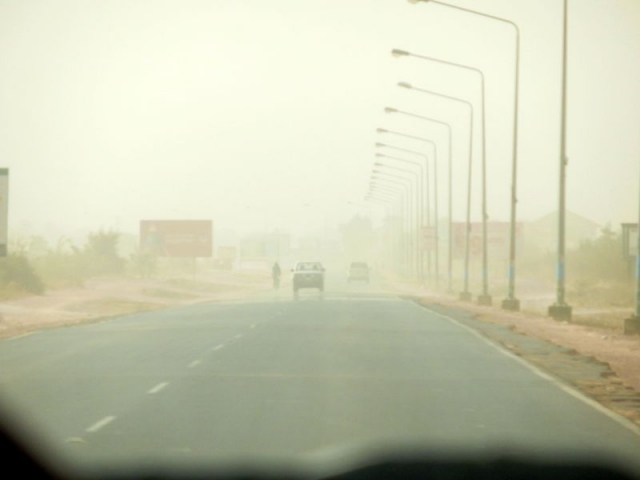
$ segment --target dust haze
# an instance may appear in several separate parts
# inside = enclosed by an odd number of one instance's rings
[[[487,213],[491,228],[488,271],[492,292],[499,298],[506,289],[514,107],[514,29],[433,5],[384,0],[301,2],[293,0],[216,2],[0,1],[0,167],[9,168],[9,252],[31,264],[33,292],[82,285],[103,277],[182,279],[179,288],[159,288],[175,295],[197,295],[219,283],[229,292],[270,286],[272,265],[278,261],[287,290],[297,261],[320,261],[326,266],[326,289],[367,289],[347,281],[351,262],[365,262],[371,268],[371,291],[387,290],[387,281],[426,286],[436,293],[463,289],[469,146],[469,119],[466,107],[439,97],[398,87],[399,81],[473,103],[471,218],[475,230],[482,218],[480,91],[477,76],[418,58],[393,58],[392,48],[479,68],[485,75]],[[640,146],[640,95],[638,55],[640,48],[640,3],[633,0],[569,1],[567,155],[567,275],[573,302],[630,306],[633,300],[629,255],[623,254],[622,223],[637,222]],[[529,308],[543,308],[553,299],[559,176],[562,44],[562,1],[461,0],[456,4],[513,20],[520,27],[520,69],[518,148],[518,289]],[[196,259],[145,254],[140,221],[211,221],[211,253]],[[474,232],[469,241],[470,290],[481,289],[481,237]],[[385,107],[437,119],[452,126],[451,152],[443,127],[405,115],[384,112]],[[420,195],[415,164],[423,159],[408,150],[427,155],[429,180]],[[438,243],[426,248],[418,224],[438,229]],[[372,180],[372,168],[386,171],[387,179]],[[597,285],[604,294],[599,300],[591,294]],[[377,152],[403,159],[379,160]],[[411,137],[431,139],[437,149]]]

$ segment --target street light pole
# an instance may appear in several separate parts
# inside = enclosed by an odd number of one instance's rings
[[[411,240],[411,225],[412,211],[411,207],[412,189],[411,180],[400,176],[374,170],[372,173],[372,178],[376,180],[400,187],[405,189],[405,196],[407,216],[406,217],[407,230],[406,243],[407,265],[411,264],[412,255]],[[417,270],[416,272],[416,278],[417,276]]]
[[[408,200],[405,186],[399,187],[392,187],[385,183],[379,183],[385,181],[381,179],[371,178],[370,183],[370,190],[367,198],[374,198],[388,202],[398,202],[398,233],[397,231],[399,257],[404,265],[404,269],[397,270],[406,273],[404,270],[409,268],[408,255],[408,246],[406,243],[406,237],[403,229],[406,225],[408,218],[407,204]]]
[[[429,158],[426,154],[413,150],[400,148],[382,143],[376,143],[376,146],[384,147],[419,155],[424,158],[426,167],[425,172],[425,181],[427,186],[426,191],[426,201],[425,206],[426,212],[426,225],[431,228],[431,221],[430,200],[431,196],[429,166]],[[437,144],[431,140],[426,138],[418,137],[384,129],[378,128],[376,133],[388,133],[403,137],[421,141],[428,143],[433,147],[434,153],[433,157],[434,177],[437,178],[437,171],[438,153]],[[434,215],[438,219],[438,212],[437,208],[438,202],[438,182],[434,180],[434,190],[435,210]],[[431,250],[429,250],[427,258],[428,258],[429,280],[431,280]],[[435,241],[436,259],[436,267],[438,264],[438,245]],[[449,271],[449,289],[451,292],[451,271]],[[435,273],[438,274],[438,268]]]
[[[513,136],[512,147],[512,173],[511,204],[510,227],[510,249],[509,253],[508,290],[507,297],[502,303],[502,308],[506,310],[517,311],[520,309],[520,301],[515,297],[516,259],[516,223],[517,217],[516,213],[517,203],[517,165],[519,98],[519,75],[520,53],[520,31],[518,25],[514,22],[508,19],[492,15],[436,0],[409,0],[410,3],[432,3],[507,24],[514,28],[515,34],[515,71],[514,104]],[[565,13],[566,11],[566,0],[565,1]]]
[[[387,218],[391,218],[392,222],[390,232],[391,236],[390,245],[391,252],[390,257],[393,265],[399,265],[404,256],[401,234],[402,222],[402,202],[395,198],[391,198],[378,194],[372,188],[374,184],[369,184],[370,189],[365,197],[365,201],[381,204],[385,206],[387,210]],[[397,213],[393,212],[393,209],[396,203],[398,204]],[[399,223],[395,221],[397,217],[399,219]],[[393,231],[395,227],[398,231]]]
[[[558,255],[556,272],[557,282],[556,303],[548,307],[548,315],[557,320],[571,320],[572,314],[572,307],[565,302],[565,244],[566,184],[566,168],[568,163],[568,159],[566,153],[566,125],[567,103],[567,0],[564,0],[563,37],[562,72],[562,95],[561,118],[560,166],[558,222]]]
[[[375,164],[375,166],[392,169],[400,172],[410,174],[415,177],[416,186],[415,191],[415,198],[416,202],[415,217],[415,266],[416,278],[420,279],[421,273],[420,259],[419,230],[419,226],[421,213],[419,195],[420,186],[419,179],[419,175],[415,172],[410,170],[378,163]],[[410,186],[412,185],[411,180],[401,175],[392,174],[381,170],[377,170],[374,168],[373,173],[382,175],[404,181],[408,181]],[[394,158],[385,156],[386,155],[377,154],[377,156],[381,156],[389,158]]]
[[[424,179],[424,169],[421,163],[407,160],[378,153],[374,154],[378,158],[385,158],[391,160],[403,162],[403,163],[418,167],[420,170],[420,175],[415,174],[413,171],[401,168],[391,166],[378,162],[373,165],[378,166],[383,166],[389,168],[391,168],[416,175],[416,180],[419,199],[417,199],[418,208],[417,215],[417,235],[418,241],[416,245],[416,250],[420,280],[424,281],[424,267],[423,263],[424,257],[423,252],[420,245],[419,238],[421,228],[424,217],[424,198],[425,194]]]
[[[376,154],[377,157],[386,158],[410,164],[419,167],[421,172],[420,181],[421,188],[420,195],[421,196],[420,203],[422,211],[420,217],[420,231],[422,231],[422,227],[425,221],[424,211],[427,210],[426,221],[428,226],[430,226],[430,208],[429,161],[428,156],[422,153],[382,143],[376,143],[375,147],[387,148],[421,156],[425,160],[426,170],[422,163],[382,154]],[[424,248],[420,247],[420,267],[422,272],[424,268]],[[431,258],[429,254],[428,258],[429,280],[431,280]],[[437,206],[437,200],[435,216],[438,217]],[[437,263],[436,261],[436,275],[438,274]],[[436,188],[436,196],[437,194],[437,186]],[[426,196],[426,205],[425,203]]]
[[[484,74],[480,69],[466,65],[448,61],[433,57],[411,53],[403,50],[393,49],[392,55],[399,58],[406,56],[430,61],[441,64],[471,71],[479,75],[481,82],[482,120],[482,141],[483,149],[482,151],[483,179],[486,173],[485,150],[484,105]],[[470,301],[472,296],[468,289],[469,269],[470,221],[470,215],[468,212],[468,217],[466,237],[465,262],[464,287],[463,292],[460,293],[460,299],[466,301]],[[472,142],[474,138],[470,134],[469,159],[469,170],[471,173]],[[471,174],[469,174],[468,197],[468,207],[470,210],[471,180]],[[449,166],[450,186],[450,190],[449,195],[451,196],[452,183],[451,179],[452,175],[451,157]],[[483,182],[483,208],[486,207],[485,195],[486,191],[486,182]],[[486,227],[486,211],[483,210],[483,227]],[[483,228],[483,244],[486,244],[486,228]],[[452,240],[451,233],[452,221],[450,215],[450,243]]]
[[[451,142],[449,142],[449,178],[448,219],[448,292],[453,293],[452,280],[452,195],[452,173],[451,148]],[[385,134],[391,134],[402,137],[429,143],[434,147],[434,175],[437,179],[434,181],[435,189],[435,203],[437,207],[438,192],[437,171],[437,166],[439,159],[436,144],[432,140],[382,128],[377,128],[375,132]],[[430,226],[430,214],[428,208],[428,223]],[[437,209],[436,207],[435,215],[437,220]],[[436,239],[439,237],[436,230]],[[436,247],[439,244],[436,240]],[[437,221],[436,228],[437,230]]]
[[[483,287],[483,294],[478,296],[478,303],[482,305],[491,305],[492,299],[488,292],[488,260],[487,237],[487,202],[486,175],[485,132],[484,75],[480,70],[474,69],[480,74],[481,84],[482,138],[482,177],[483,187],[482,191],[483,241],[483,267],[482,271]],[[415,87],[405,82],[401,82],[397,84],[401,87],[436,96],[461,103],[469,107],[470,114],[469,157],[471,158],[473,135],[473,123],[474,113],[473,104],[466,100],[426,89]],[[461,299],[466,300],[471,300],[471,295],[468,290],[469,264],[469,251],[467,250],[465,257],[465,282],[464,291],[461,295]],[[468,186],[468,213],[470,210],[471,186],[471,176],[470,174]],[[469,213],[467,229],[470,229],[470,215]],[[469,165],[469,171],[471,171],[471,159]]]
[[[449,189],[450,195],[452,189],[451,185],[452,181],[452,137],[450,124],[433,118],[415,114],[399,110],[389,107],[384,108],[385,113],[397,113],[443,125],[447,127],[448,137],[449,171],[449,180],[450,184]],[[467,217],[466,255],[465,265],[468,265],[469,249],[470,215],[471,174],[471,153],[469,156],[469,179],[468,194]],[[465,275],[465,291],[460,294],[460,298],[464,300],[470,300],[471,296],[468,290],[468,275]],[[452,232],[452,220],[450,215],[449,222],[449,247],[451,252]],[[439,242],[437,226],[438,219],[436,217],[436,242]],[[437,172],[435,181],[437,182]]]

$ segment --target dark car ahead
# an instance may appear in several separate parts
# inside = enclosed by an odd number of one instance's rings
[[[316,288],[320,291],[324,291],[324,274],[325,270],[320,262],[298,262],[292,270],[293,274],[293,292],[296,293],[299,289],[306,288]]]

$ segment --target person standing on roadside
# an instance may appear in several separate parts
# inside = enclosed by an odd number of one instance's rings
[[[281,273],[281,269],[277,261],[273,264],[272,271],[273,288],[278,290],[279,286],[280,279]]]

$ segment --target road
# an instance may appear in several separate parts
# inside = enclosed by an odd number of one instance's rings
[[[380,292],[375,286],[347,284],[329,276],[325,295],[304,291],[296,302],[288,289],[262,294],[249,301],[207,304],[127,316],[100,323],[38,332],[29,336],[0,342],[0,392],[4,408],[33,425],[46,446],[44,454],[69,459],[81,466],[163,462],[288,461],[294,457],[313,460],[334,458],[342,452],[415,446],[427,451],[507,453],[593,459],[595,453],[618,463],[629,462],[640,471],[640,436],[624,423],[565,388],[453,320],[412,303]]]

